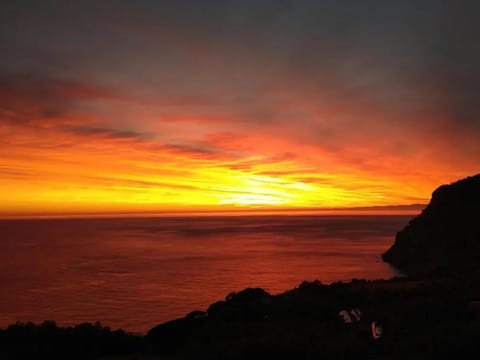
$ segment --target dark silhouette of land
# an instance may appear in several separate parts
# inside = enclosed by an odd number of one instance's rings
[[[84,324],[71,328],[59,328],[54,323],[14,325],[0,332],[0,359],[56,358],[61,359],[244,359],[252,358],[279,359],[406,359],[453,358],[459,351],[480,354],[478,335],[480,331],[480,318],[475,300],[480,292],[480,287],[475,279],[443,277],[432,280],[399,278],[381,281],[355,280],[349,283],[338,283],[323,285],[319,282],[305,282],[295,289],[273,297],[261,289],[247,289],[235,294],[229,294],[225,300],[214,303],[205,311],[195,311],[183,318],[153,327],[145,336],[132,335],[121,331],[113,331],[100,325]],[[361,313],[360,319],[347,324],[339,314],[343,310],[350,311],[357,308]],[[383,326],[383,336],[375,341],[370,328],[373,321]]]
[[[0,359],[92,359],[131,355],[144,349],[142,337],[128,334],[121,330],[113,330],[98,323],[94,324],[86,323],[77,325],[73,327],[58,327],[54,321],[46,321],[41,324],[25,323],[19,323],[11,325],[6,329],[0,331]]]
[[[434,191],[429,205],[402,230],[398,233],[394,244],[383,256],[384,260],[410,274],[429,274],[433,272],[469,272],[477,269],[480,258],[480,174],[446,185],[441,186]]]
[[[404,269],[410,275],[405,278],[371,281],[362,280],[324,285],[319,281],[302,283],[295,289],[273,296],[258,288],[249,288],[239,292],[228,294],[224,300],[214,303],[205,311],[195,310],[183,318],[155,326],[144,336],[129,334],[119,330],[113,331],[98,324],[84,324],[68,328],[60,328],[51,322],[40,324],[16,324],[0,331],[0,358],[11,359],[19,358],[138,359],[403,359],[442,359],[470,353],[472,357],[480,355],[480,270],[478,264],[479,254],[480,174],[436,189],[427,208],[404,229],[398,233],[395,243],[383,258]]]

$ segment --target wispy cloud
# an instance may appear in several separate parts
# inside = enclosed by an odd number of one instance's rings
[[[428,198],[434,186],[479,171],[480,135],[480,50],[476,36],[480,29],[475,17],[479,10],[477,2],[431,1],[367,2],[210,2],[119,2],[107,0],[102,3],[87,1],[66,5],[56,2],[29,2],[27,7],[11,2],[4,6],[0,19],[2,57],[0,61],[0,201],[13,209],[41,208],[41,203],[57,209],[89,207],[143,209],[163,209],[179,206],[280,206],[305,207],[404,204]]]

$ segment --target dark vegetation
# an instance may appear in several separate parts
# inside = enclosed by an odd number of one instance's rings
[[[395,243],[383,258],[407,271],[410,277],[374,281],[354,280],[349,283],[322,284],[318,281],[303,283],[293,290],[274,296],[257,287],[230,294],[224,300],[214,303],[205,311],[195,311],[182,318],[156,326],[144,336],[136,336],[119,330],[113,331],[98,324],[84,324],[69,328],[60,328],[50,321],[40,325],[28,324],[17,324],[0,331],[0,359],[66,358],[93,359],[300,359],[451,359],[465,353],[476,359],[480,353],[480,269],[477,262],[480,258],[480,174],[436,190],[428,207],[403,230],[399,232]],[[339,313],[343,310],[350,314],[352,309],[358,309],[361,315],[347,323]],[[380,325],[383,331],[378,339],[374,339],[371,326],[373,322]]]
[[[143,337],[110,330],[99,325],[84,324],[71,328],[59,328],[54,323],[15,325],[0,331],[0,359],[54,358],[99,359],[270,359],[418,359],[451,358],[460,352],[480,354],[480,317],[475,300],[480,294],[480,285],[476,279],[444,277],[433,280],[399,278],[382,281],[355,280],[349,283],[338,283],[323,285],[319,282],[304,282],[297,288],[273,297],[261,289],[248,289],[228,295],[226,299],[212,304],[206,312],[196,311],[183,318],[155,326]],[[361,319],[347,324],[339,315],[340,310],[358,308],[361,312]],[[384,333],[380,339],[374,341],[371,329],[372,320],[384,326]]]
[[[474,296],[470,282],[452,284],[451,279],[439,279],[433,282],[418,280],[395,279],[387,281],[376,281],[372,282],[357,280],[347,284],[338,283],[326,286],[318,282],[302,283],[298,288],[277,296],[270,296],[261,289],[247,289],[209,307],[205,317],[187,317],[154,327],[146,336],[147,343],[151,345],[151,353],[170,354],[176,358],[241,359],[253,358],[334,359],[373,358],[377,359],[436,358],[449,355],[454,356],[459,350],[479,353],[480,347],[477,339],[480,329],[480,321],[469,302]],[[360,320],[346,324],[339,315],[339,310],[359,308],[362,314]],[[384,326],[384,336],[378,340],[373,339],[371,328],[372,320]]]
[[[123,356],[133,354],[143,348],[143,337],[131,335],[121,330],[112,331],[109,327],[104,327],[99,323],[94,324],[86,323],[71,327],[58,327],[54,321],[46,321],[38,325],[31,323],[18,323],[10,326],[6,329],[0,331],[0,359],[92,359],[113,356]]]

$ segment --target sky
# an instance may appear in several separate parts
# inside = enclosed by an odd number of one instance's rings
[[[427,203],[435,187],[480,172],[480,25],[477,20],[480,7],[476,1],[310,1],[306,0],[168,1],[139,0],[71,1],[8,1],[2,1],[0,19],[0,215],[174,211],[252,209],[280,209],[341,208]]]

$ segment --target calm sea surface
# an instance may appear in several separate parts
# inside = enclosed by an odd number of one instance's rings
[[[319,280],[325,283],[356,278],[388,278],[398,274],[378,257],[393,243],[395,233],[409,221],[411,216],[278,216],[97,219],[19,220],[0,221],[0,327],[19,321],[40,321],[51,319],[62,325],[100,321],[106,325],[135,332],[144,332],[156,324],[182,316],[196,309],[205,310],[210,303],[222,299],[231,291],[238,291],[248,287],[261,287],[274,294],[293,288],[304,280]]]

